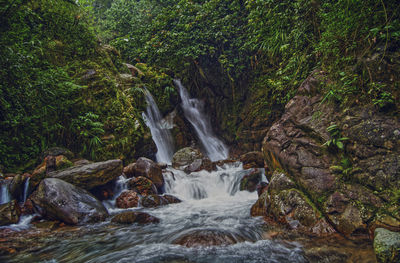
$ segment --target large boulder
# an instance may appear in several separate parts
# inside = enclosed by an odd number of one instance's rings
[[[204,157],[202,153],[197,149],[190,147],[185,147],[176,152],[173,156],[172,162],[172,166],[175,168],[180,168],[189,165],[195,161],[197,159],[203,159]]]
[[[141,176],[130,179],[128,182],[128,189],[132,190],[138,193],[143,196],[148,195],[155,194],[159,193],[157,191],[157,189],[151,180],[145,177]]]
[[[119,208],[124,208],[124,209],[128,208],[137,207],[139,204],[139,196],[136,191],[130,190],[128,190],[123,192],[117,197],[116,202],[116,206]]]
[[[287,225],[289,227],[309,234],[318,235],[323,235],[335,232],[335,231],[307,197],[299,190],[295,188],[296,186],[294,182],[283,173],[277,173],[276,171],[273,175],[267,191],[261,195],[256,203],[251,210],[251,214],[254,216],[263,216],[269,219],[270,222]]]
[[[49,219],[56,219],[72,225],[88,222],[94,222],[103,220],[108,216],[108,212],[101,202],[85,190],[62,180],[55,178],[45,178],[39,185],[36,191],[32,194],[30,198],[36,210],[43,216]]]
[[[85,165],[74,167],[69,168],[61,171],[56,171],[49,173],[47,177],[56,178],[60,179],[87,190],[90,190],[96,187],[107,184],[109,182],[115,179],[122,174],[122,161],[118,159],[101,162],[93,163]]]
[[[375,236],[373,245],[377,260],[380,263],[391,263],[400,262],[400,232],[393,232],[383,228],[377,228],[375,231]]]
[[[284,114],[272,125],[263,141],[262,149],[267,167],[271,170],[284,171],[294,184],[293,189],[286,189],[286,197],[281,192],[269,193],[272,200],[280,200],[287,197],[299,197],[294,191],[307,198],[307,202],[313,207],[317,207],[322,216],[326,218],[336,230],[350,238],[368,237],[373,230],[381,225],[398,231],[400,224],[398,195],[400,170],[400,119],[383,114],[371,107],[339,109],[335,104],[324,101],[324,96],[318,92],[320,83],[326,79],[323,73],[315,71],[301,86],[298,91],[298,95],[287,103]],[[337,126],[334,137],[348,137],[339,146],[331,145],[326,148],[325,143],[334,139],[327,129],[334,124]],[[259,210],[263,202],[258,201],[255,210]],[[391,219],[381,223],[383,217]],[[266,175],[270,179],[271,173]]]
[[[141,157],[136,161],[134,175],[137,177],[142,176],[147,178],[151,180],[158,189],[162,188],[164,184],[164,179],[162,173],[162,169],[153,161],[147,158],[143,157]]]
[[[11,224],[15,224],[19,222],[19,220],[21,213],[20,207],[18,206],[18,202],[15,200],[11,201],[11,202],[0,205],[0,226],[8,225]]]
[[[126,224],[131,224],[136,223],[140,224],[159,223],[160,221],[159,219],[155,217],[143,212],[138,212],[128,211],[120,214],[118,214],[112,218],[111,222],[115,223]]]

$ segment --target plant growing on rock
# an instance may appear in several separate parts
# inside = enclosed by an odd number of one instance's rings
[[[338,150],[344,150],[344,142],[350,139],[346,137],[341,137],[341,133],[339,128],[335,123],[327,128],[328,133],[329,132],[331,139],[330,139],[323,144],[323,146],[327,146],[329,150],[335,151]]]

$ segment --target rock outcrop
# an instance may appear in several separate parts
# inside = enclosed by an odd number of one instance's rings
[[[108,212],[101,202],[99,201],[87,191],[62,180],[55,178],[45,178],[39,185],[36,191],[32,194],[30,198],[36,210],[44,217],[48,219],[54,219],[62,221],[68,224],[74,225],[89,222],[103,221],[108,216]]]
[[[262,194],[253,209],[253,214],[268,216],[275,216],[278,210],[268,207],[261,212],[257,207],[262,207],[262,198],[272,200],[272,204],[278,202],[283,209],[289,200],[308,200],[304,204],[310,204],[309,214],[324,218],[336,230],[350,238],[368,237],[376,227],[382,226],[399,231],[400,224],[398,195],[400,170],[400,121],[385,115],[373,108],[362,108],[340,109],[333,103],[324,100],[324,96],[318,93],[320,82],[325,81],[322,72],[314,72],[300,87],[297,95],[286,105],[284,115],[272,125],[264,139],[262,149],[266,164],[270,169],[283,171],[293,184],[290,189],[285,189],[281,192],[275,191],[270,185],[267,193]],[[301,216],[301,210],[291,211],[291,217]],[[328,131],[328,127],[334,128],[334,133]],[[324,143],[331,141],[329,148]],[[279,221],[283,216],[273,218]],[[272,173],[266,175],[271,180]]]

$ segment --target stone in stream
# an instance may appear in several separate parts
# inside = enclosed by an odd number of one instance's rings
[[[44,217],[50,219],[56,219],[66,223],[75,225],[87,222],[91,222],[102,221],[108,216],[108,212],[101,202],[85,190],[62,180],[55,178],[45,178],[39,185],[36,191],[32,194],[30,198],[36,210]]]
[[[146,213],[140,212],[127,211],[116,215],[112,218],[111,222],[123,224],[131,224],[135,223],[142,224],[159,223],[160,221],[159,219]]]
[[[68,168],[60,171],[56,171],[49,173],[47,177],[56,178],[60,179],[87,190],[90,190],[96,187],[107,184],[109,182],[115,179],[122,174],[122,161],[118,159],[101,162],[98,162],[80,166]]]
[[[182,201],[181,200],[171,195],[149,195],[142,198],[141,203],[142,206],[148,208],[152,208],[165,205],[176,203],[180,203]]]
[[[400,262],[400,232],[393,232],[383,228],[377,228],[375,231],[374,245],[374,249],[377,259],[379,263],[391,263]]]
[[[242,191],[246,190],[250,192],[254,192],[257,188],[257,186],[261,181],[261,177],[262,175],[261,170],[257,169],[254,168],[250,174],[246,175],[241,179],[240,186],[240,191]]]
[[[151,180],[145,177],[141,176],[130,179],[128,182],[128,189],[136,191],[138,193],[143,196],[147,195],[158,194],[157,189]]]
[[[21,213],[20,207],[18,206],[18,202],[15,200],[11,200],[13,201],[0,205],[0,226],[8,225],[11,224],[15,224],[19,222],[19,220]]]
[[[153,161],[147,158],[143,157],[142,157],[137,160],[135,165],[134,168],[134,176],[136,177],[143,176],[151,180],[157,188],[157,189],[161,189],[163,187],[164,183],[164,179],[163,177],[161,168]]]
[[[124,209],[128,208],[137,207],[139,203],[139,196],[137,192],[133,190],[128,190],[121,193],[120,196],[117,197],[116,202],[116,206],[119,208],[124,208]]]
[[[186,233],[182,235],[173,241],[173,244],[177,244],[189,247],[213,246],[233,245],[237,243],[246,241],[245,238],[235,236],[230,233],[226,232],[222,230],[210,230],[207,229],[203,230],[193,230]]]
[[[210,172],[216,169],[216,165],[211,160],[206,157],[197,149],[190,147],[185,148],[181,149],[174,154],[172,162],[172,167],[182,169],[187,173],[196,172],[202,170],[206,170]]]

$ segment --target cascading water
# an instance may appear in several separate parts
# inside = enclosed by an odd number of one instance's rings
[[[30,177],[28,177],[25,181],[24,187],[23,198],[23,203],[25,203],[27,199],[29,189],[29,185]]]
[[[1,184],[0,191],[0,204],[4,204],[9,202],[11,201],[11,197],[9,191],[8,184],[6,180],[1,180],[0,183]]]
[[[249,213],[250,207],[257,199],[257,194],[239,190],[240,181],[242,177],[251,172],[243,170],[240,163],[227,165],[212,172],[203,171],[192,173],[188,175],[182,171],[170,168],[164,172],[165,188],[166,193],[174,195],[181,199],[181,203],[168,205],[155,208],[132,208],[128,210],[139,210],[150,214],[160,219],[160,223],[145,225],[134,224],[128,225],[118,225],[106,223],[85,226],[86,233],[80,233],[78,238],[66,237],[59,242],[48,242],[44,248],[8,258],[8,262],[29,262],[39,258],[41,262],[86,262],[90,263],[99,262],[139,262],[143,263],[156,262],[230,262],[306,262],[301,247],[294,243],[283,244],[275,241],[262,239],[262,218],[252,218]],[[187,237],[192,237],[197,235],[215,240],[228,240],[237,244],[217,246],[203,246],[190,248],[183,245],[176,245]],[[128,179],[121,176],[116,183],[115,193],[122,192],[126,188]],[[108,210],[111,215],[122,212],[123,210],[108,206]]]
[[[228,159],[229,151],[225,144],[214,135],[211,124],[209,120],[203,111],[203,107],[202,102],[196,99],[191,98],[188,92],[179,80],[174,80],[175,85],[178,87],[179,92],[182,102],[182,107],[185,116],[187,120],[191,123],[194,128],[197,135],[202,145],[205,150],[208,157],[213,161]]]
[[[143,115],[146,124],[150,129],[152,136],[157,148],[156,158],[158,162],[163,162],[169,164],[171,164],[172,157],[174,153],[174,147],[173,138],[170,132],[167,127],[164,127],[163,123],[162,116],[156,103],[150,92],[145,88],[145,95],[146,101],[148,105],[146,111]]]

